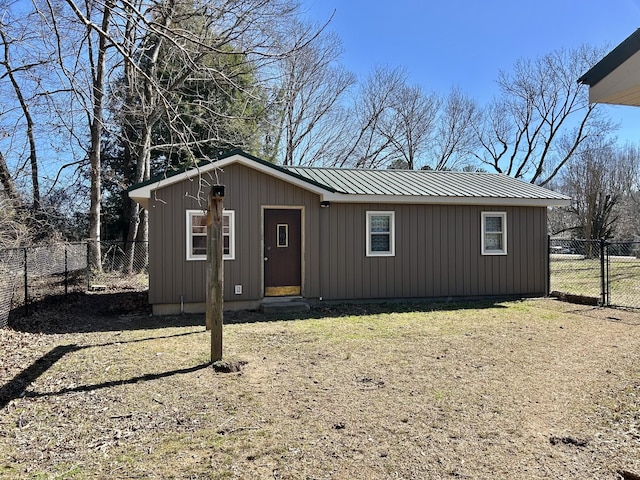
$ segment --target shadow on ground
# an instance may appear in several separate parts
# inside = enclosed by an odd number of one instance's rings
[[[50,334],[81,333],[108,331],[140,330],[173,327],[205,326],[205,314],[191,314],[160,316],[152,316],[146,291],[120,291],[116,292],[75,292],[68,295],[54,296],[30,304],[30,315],[25,316],[21,308],[10,316],[10,327],[17,331]],[[332,317],[356,316],[408,312],[423,312],[468,309],[500,308],[499,303],[507,298],[485,300],[404,300],[369,302],[313,303],[309,312],[282,314],[266,314],[256,310],[228,311],[224,313],[224,324],[230,324],[312,319]]]
[[[16,331],[50,334],[81,333],[164,328],[171,327],[204,326],[204,315],[186,315],[166,317],[152,316],[147,291],[132,291],[100,292],[74,292],[67,295],[51,296],[39,301],[30,303],[29,315],[25,316],[23,307],[13,311],[9,319],[9,326]]]
[[[229,324],[316,319],[336,317],[359,316],[411,312],[425,312],[454,310],[473,309],[504,308],[499,304],[507,299],[504,298],[487,300],[459,300],[455,301],[422,299],[371,301],[367,302],[363,301],[345,302],[341,303],[333,302],[313,302],[309,312],[282,314],[267,314],[257,311],[242,311],[224,312],[224,323]]]
[[[56,391],[41,393],[28,390],[34,382],[67,354],[87,348],[101,347],[105,345],[89,345],[81,346],[73,344],[70,345],[59,345],[37,359],[4,385],[0,385],[0,411],[13,400],[23,396],[35,398],[81,392],[87,392],[129,384],[134,384],[145,381],[150,381],[172,376],[190,373],[211,366],[209,362],[182,369],[178,369],[157,373],[148,373],[126,379],[109,381],[93,384],[66,387]],[[143,341],[148,339],[138,340]]]
[[[78,351],[81,347],[74,345],[63,345],[54,348],[23,370],[10,381],[5,384],[0,386],[0,411],[12,400],[24,394],[24,390],[34,382],[39,377],[69,352]]]

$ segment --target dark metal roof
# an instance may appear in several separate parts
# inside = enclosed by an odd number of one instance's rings
[[[640,27],[616,47],[588,71],[578,79],[578,83],[585,84],[591,86],[595,85],[621,65],[633,55],[640,50]]]
[[[234,154],[258,165],[266,172],[273,171],[274,175],[280,175],[282,179],[295,183],[304,188],[320,188],[325,194],[333,195],[332,199],[339,201],[368,201],[375,200],[401,202],[435,202],[449,201],[466,203],[486,200],[495,201],[535,202],[552,205],[563,204],[569,201],[569,197],[535,185],[501,174],[419,170],[375,170],[286,166],[279,166],[238,150],[219,154],[217,159],[202,162],[195,168],[186,168],[170,172],[129,188],[129,193],[132,198],[139,200],[150,197],[152,190],[161,186],[182,181],[191,173],[207,171],[219,164],[224,166],[226,161],[233,161]]]
[[[359,195],[378,195],[444,197],[477,198],[550,199],[565,200],[569,198],[545,188],[500,174],[420,170],[375,170],[286,166],[285,169],[307,179],[332,188],[339,193]]]

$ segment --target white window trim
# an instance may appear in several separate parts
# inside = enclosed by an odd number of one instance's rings
[[[507,255],[507,212],[491,211],[487,211],[485,212],[481,212],[481,254],[484,255],[494,256],[499,255]],[[502,220],[502,231],[503,249],[499,250],[487,250],[485,245],[486,233],[486,219],[490,217],[500,217]]]
[[[223,210],[223,216],[227,216],[229,219],[229,254],[223,254],[223,260],[235,260],[235,210]]]
[[[192,244],[192,222],[191,224],[192,215],[205,215],[207,214],[206,210],[186,210],[186,261],[206,261],[207,257],[206,255],[193,255],[191,250]],[[229,254],[223,254],[223,260],[235,260],[235,210],[223,210],[223,216],[227,216],[229,219]]]
[[[366,211],[366,257],[391,257],[395,256],[395,211]],[[385,215],[390,217],[390,250],[383,252],[371,251],[371,216]]]

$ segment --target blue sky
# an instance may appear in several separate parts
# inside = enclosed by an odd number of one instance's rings
[[[584,0],[580,1],[544,0],[524,2],[501,0],[425,0],[301,0],[309,20],[326,21],[336,11],[329,28],[341,37],[345,50],[342,60],[346,68],[364,77],[377,65],[400,66],[406,69],[412,82],[420,84],[424,89],[445,93],[455,84],[483,105],[497,92],[495,81],[500,69],[509,71],[517,58],[533,59],[560,48],[572,48],[585,44],[612,49],[640,26],[640,0]],[[618,135],[623,144],[626,140],[640,143],[640,107],[606,106],[611,118],[624,124]]]

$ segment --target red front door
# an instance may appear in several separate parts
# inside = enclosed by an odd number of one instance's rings
[[[301,294],[301,211],[297,209],[266,209],[264,213],[264,262],[265,296],[276,296],[297,295]]]

